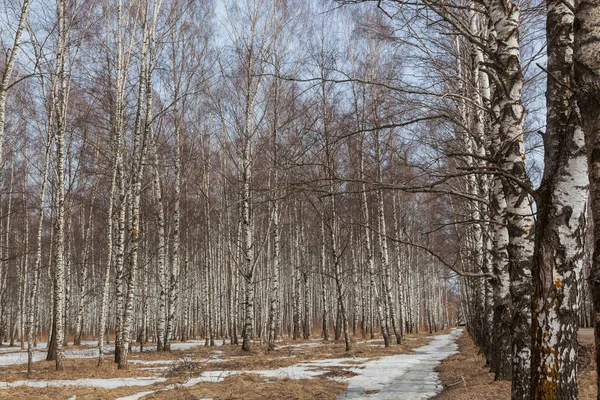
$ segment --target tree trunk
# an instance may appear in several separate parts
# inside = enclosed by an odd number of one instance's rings
[[[251,138],[246,136],[243,154],[243,187],[241,192],[242,206],[242,213],[241,217],[242,223],[242,241],[244,262],[243,273],[246,283],[244,324],[242,350],[246,351],[250,351],[250,341],[253,336],[254,314],[254,262],[253,237],[250,204],[251,161]]]
[[[598,111],[600,104],[600,57],[600,38],[598,34],[598,21],[600,21],[600,2],[592,0],[581,0],[576,2],[576,14],[574,26],[574,66],[577,98],[588,157],[589,181],[591,196],[591,206],[594,229],[594,247],[591,271],[589,280],[593,299],[595,331],[595,343],[596,349],[600,349],[600,115]],[[600,351],[596,351],[596,369],[600,371]],[[600,400],[600,374],[597,374],[598,397]]]
[[[578,289],[579,276],[583,265],[588,189],[587,161],[584,134],[580,126],[579,111],[570,87],[573,87],[572,74],[574,1],[547,0],[547,30],[548,72],[546,99],[547,108],[546,129],[544,136],[544,176],[538,192],[538,217],[536,229],[536,248],[534,270],[534,290],[533,313],[534,341],[532,359],[532,391],[534,399],[578,399],[577,373]]]
[[[531,186],[526,173],[524,159],[523,124],[526,114],[521,98],[523,82],[520,58],[519,29],[520,7],[514,2],[507,3],[497,0],[486,0],[484,3],[495,31],[494,52],[496,67],[494,71],[497,82],[492,100],[492,138],[499,168],[518,180],[502,178],[507,206],[507,215],[509,238],[508,250],[509,258],[510,292],[513,300],[512,333],[512,353],[513,357],[512,380],[512,395],[514,399],[521,399],[529,396],[530,384],[531,341],[531,295],[532,291],[531,272],[534,245],[533,240],[533,220],[529,194],[522,186]]]
[[[42,260],[42,242],[44,215],[44,209],[48,176],[50,157],[50,149],[52,142],[52,137],[48,135],[46,143],[44,159],[44,165],[40,190],[38,221],[36,241],[36,248],[34,266],[32,273],[32,281],[30,295],[30,299],[27,316],[28,322],[27,326],[28,356],[27,372],[30,376],[32,372],[33,356],[33,345],[35,325],[35,311],[37,304],[38,287]]]

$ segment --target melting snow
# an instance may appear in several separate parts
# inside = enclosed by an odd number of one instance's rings
[[[247,371],[235,370],[205,371],[197,377],[189,380],[182,386],[192,386],[198,383],[205,382],[221,382],[228,376],[245,373],[256,374],[265,377],[283,379],[308,379],[323,374],[326,368],[335,367],[343,367],[351,369],[364,363],[369,358],[338,358],[334,359],[327,359],[310,361],[276,369],[264,370],[245,370]]]
[[[413,353],[382,357],[376,360],[365,363],[363,370],[351,370],[359,374],[348,380],[349,386],[345,392],[338,399],[365,399],[365,392],[369,391],[368,399],[387,400],[397,399],[410,400],[425,400],[438,394],[443,388],[435,368],[446,357],[457,352],[456,338],[462,334],[462,329],[454,329],[450,334],[437,336],[427,345],[416,349]]]
[[[146,391],[138,393],[137,393],[133,395],[117,398],[116,400],[138,400],[147,395],[149,395],[154,393],[157,391]],[[162,390],[169,390],[171,389],[173,385],[170,385],[166,387]]]
[[[166,381],[166,378],[142,377],[137,378],[88,378],[73,380],[51,380],[47,381],[43,380],[24,380],[12,382],[0,382],[0,388],[10,388],[23,386],[43,388],[48,387],[84,386],[85,387],[98,387],[108,389],[112,389],[124,386],[144,386]]]
[[[7,353],[0,353],[0,366],[27,364],[28,354],[26,350],[22,351]],[[75,349],[73,350],[65,350],[63,354],[65,358],[94,358],[98,356],[98,349]],[[41,360],[45,360],[47,353],[44,351],[34,350],[33,355],[33,361],[36,362]]]
[[[0,366],[27,364],[27,350],[22,350],[18,347],[9,347],[7,348],[0,348]],[[79,349],[65,349],[63,353],[65,358],[93,358],[98,357],[98,349],[94,347]],[[186,350],[203,345],[205,341],[195,340],[181,343],[171,343],[171,350]],[[38,343],[38,349],[34,349],[33,356],[33,361],[36,362],[46,359],[46,351],[42,350],[47,344],[45,341]],[[105,354],[109,354],[114,351],[114,344],[105,348]],[[144,351],[156,351],[156,346],[144,346]],[[95,346],[98,342],[86,341],[81,344]],[[132,346],[132,353],[139,352],[139,346]],[[223,345],[222,339],[214,342],[218,345]],[[152,364],[161,363],[153,361]],[[129,361],[134,363],[134,360]]]

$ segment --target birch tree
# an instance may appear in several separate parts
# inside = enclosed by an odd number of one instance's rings
[[[273,26],[274,10],[264,1],[253,2],[247,1],[242,4],[232,4],[227,13],[230,28],[229,32],[233,41],[239,84],[239,89],[243,99],[239,105],[241,114],[236,117],[236,130],[240,141],[237,150],[239,155],[240,193],[241,246],[244,261],[240,271],[245,283],[244,317],[242,350],[250,351],[250,342],[254,336],[255,270],[258,261],[256,257],[257,245],[252,206],[252,197],[253,161],[255,154],[254,146],[261,129],[260,123],[266,115],[258,110],[258,102],[265,79],[264,74],[266,66],[262,58],[270,54],[273,44],[271,36]],[[237,18],[246,20],[246,28],[238,27],[235,22]]]
[[[133,131],[133,142],[131,166],[130,209],[129,247],[129,274],[126,284],[123,317],[122,341],[117,359],[119,369],[127,369],[127,365],[133,319],[134,296],[136,280],[136,274],[138,267],[140,227],[140,208],[141,186],[147,149],[147,142],[151,136],[152,110],[152,82],[155,32],[158,14],[161,6],[161,2],[146,3],[142,25],[142,33],[140,55],[140,69],[135,120]],[[144,101],[146,102],[144,111]]]
[[[584,133],[580,125],[580,114],[572,90],[573,35],[574,3],[549,2],[547,6],[548,70],[546,101],[547,106],[546,131],[544,135],[545,165],[544,176],[536,200],[538,208],[534,278],[535,288],[533,307],[534,340],[532,366],[532,386],[533,397],[539,399],[578,399],[577,373],[578,283],[583,263],[588,193],[587,161]]]
[[[590,283],[594,307],[595,329],[595,344],[598,349],[600,345],[600,312],[600,243],[598,239],[600,235],[600,135],[600,119],[596,111],[600,98],[598,93],[600,70],[600,61],[597,56],[600,52],[600,42],[598,38],[598,22],[600,18],[600,3],[593,1],[576,1],[575,6],[575,17],[573,30],[574,36],[574,52],[573,57],[575,82],[577,90],[577,104],[580,110],[581,124],[585,139],[586,152],[588,160],[589,186],[591,201],[592,218],[594,223],[594,245]],[[600,364],[600,352],[596,352],[596,369]],[[597,383],[598,393],[600,393],[600,375],[597,374]]]
[[[64,0],[58,0],[56,5],[57,19],[57,33],[54,78],[52,84],[52,100],[54,104],[54,115],[55,121],[51,121],[55,128],[55,161],[56,189],[55,193],[56,199],[56,212],[54,224],[55,250],[55,284],[54,288],[55,306],[55,350],[56,370],[63,370],[63,356],[62,349],[65,329],[64,325],[65,281],[65,142],[68,102],[68,83],[67,60],[69,48],[69,8]]]

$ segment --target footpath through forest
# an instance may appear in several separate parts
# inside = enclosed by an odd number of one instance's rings
[[[442,391],[443,387],[435,369],[443,359],[457,352],[458,348],[456,339],[462,335],[462,329],[453,329],[450,334],[436,335],[430,343],[422,347],[416,349],[411,353],[384,357],[365,363],[364,368],[359,374],[350,379],[348,389],[338,398],[343,399],[362,399],[367,398],[371,399],[384,400],[390,399],[419,400],[429,399]]]

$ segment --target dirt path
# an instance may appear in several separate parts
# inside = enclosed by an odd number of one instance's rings
[[[441,380],[445,387],[444,391],[434,398],[437,400],[510,400],[510,382],[506,381],[494,381],[494,374],[490,372],[485,360],[469,334],[465,331],[457,341],[459,352],[443,360],[437,369]]]
[[[359,375],[349,379],[349,387],[338,399],[370,399],[385,400],[389,399],[418,400],[428,399],[439,393],[443,388],[435,369],[443,359],[457,352],[458,347],[455,340],[462,335],[462,329],[455,329],[449,334],[436,336],[429,344],[417,349],[412,353],[383,357],[377,360],[365,363],[364,368]]]
[[[578,335],[578,340],[580,344],[593,344],[594,342],[594,329],[592,328],[579,328]]]

